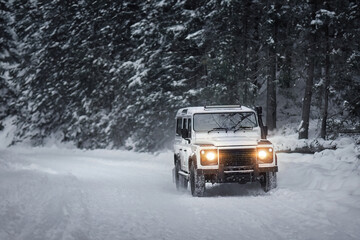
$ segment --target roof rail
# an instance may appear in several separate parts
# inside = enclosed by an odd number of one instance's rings
[[[223,108],[221,109],[226,108],[241,108],[241,105],[215,105],[213,106],[204,106],[204,109],[212,109]]]

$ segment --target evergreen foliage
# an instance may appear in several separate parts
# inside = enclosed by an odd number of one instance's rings
[[[0,0],[0,130],[2,130],[3,126],[1,122],[6,116],[10,115],[15,114],[14,108],[15,98],[15,90],[9,81],[18,61],[18,55],[17,48],[16,35],[12,28],[13,24],[12,11],[10,4],[5,0]]]
[[[353,125],[360,122],[360,21],[358,1],[339,1],[324,2],[319,0],[307,1],[285,1],[285,0],[254,1],[44,1],[44,0],[0,1],[0,120],[9,115],[16,115],[18,131],[14,142],[29,139],[35,145],[41,145],[46,137],[54,135],[62,141],[72,141],[82,148],[114,148],[124,147],[138,151],[155,151],[172,144],[175,110],[190,105],[239,104],[253,106],[264,94],[267,85],[274,101],[268,106],[273,115],[268,124],[276,128],[277,96],[282,91],[302,97],[310,63],[313,58],[314,83],[308,87],[314,95],[310,103],[319,110],[324,108],[323,95],[329,93],[329,124],[335,125],[336,119]],[[329,66],[329,81],[324,81],[326,64]],[[318,4],[313,16],[311,5],[315,1]],[[300,112],[301,101],[293,105]],[[6,66],[18,66],[14,69]]]

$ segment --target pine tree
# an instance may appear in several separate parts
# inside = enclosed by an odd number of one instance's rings
[[[295,88],[302,87],[304,79],[308,81],[303,107],[303,124],[299,135],[306,134],[310,117],[310,104],[316,112],[328,102],[328,117],[323,107],[323,130],[325,125],[334,124],[334,118],[341,118],[345,124],[355,124],[359,116],[358,85],[359,67],[359,18],[355,3],[351,1],[318,2],[288,1],[194,1],[190,0],[174,1],[115,1],[111,2],[87,1],[76,2],[68,1],[19,0],[13,3],[14,22],[4,14],[0,18],[13,24],[19,39],[20,62],[14,79],[6,82],[6,89],[14,88],[7,83],[16,83],[18,98],[16,102],[18,132],[15,141],[29,138],[36,144],[42,144],[47,136],[54,134],[62,141],[72,141],[82,148],[134,148],[139,151],[155,151],[172,144],[174,123],[173,118],[177,108],[196,105],[223,104],[237,104],[252,105],[261,99],[267,86],[268,99],[267,104],[269,129],[275,128],[281,102],[276,100],[279,94],[297,95]],[[7,23],[1,25],[3,36],[12,26]],[[14,44],[8,34],[4,42]],[[343,107],[343,117],[335,113]],[[333,18],[329,15],[331,8],[335,13]],[[305,64],[308,74],[303,75]],[[321,85],[321,78],[328,80]],[[295,107],[300,108],[299,104],[294,101]]]
[[[14,108],[15,94],[12,82],[13,73],[16,67],[18,60],[17,42],[16,35],[13,29],[13,19],[11,5],[8,1],[1,0],[0,3],[0,131],[3,127],[1,121],[7,116],[15,114]]]

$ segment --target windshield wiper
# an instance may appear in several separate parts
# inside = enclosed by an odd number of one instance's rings
[[[245,126],[241,126],[239,127],[238,128],[234,130],[234,133],[242,129],[251,129],[252,131],[253,127]]]
[[[211,131],[225,130],[227,134],[228,129],[223,127],[216,127],[218,128],[214,128],[208,131],[208,133],[213,132]]]

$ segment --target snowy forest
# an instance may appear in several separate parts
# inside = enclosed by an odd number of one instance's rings
[[[360,0],[59,0],[0,0],[0,240],[154,240],[161,239],[184,240],[234,239],[251,240],[257,239],[280,240],[298,239],[341,240],[360,240]]]
[[[252,107],[258,105],[263,106],[265,114],[264,119],[270,131],[276,129],[289,122],[296,123],[299,138],[308,138],[309,121],[316,120],[318,124],[318,137],[327,139],[336,137],[340,131],[360,131],[360,20],[359,1],[343,0],[323,1],[319,0],[295,1],[281,0],[206,1],[184,0],[177,1],[153,0],[148,1],[126,0],[119,1],[17,0],[0,0],[0,130],[4,119],[12,117],[16,128],[12,144],[28,140],[34,146],[42,145],[46,138],[52,136],[60,141],[73,142],[80,148],[124,148],[139,151],[156,151],[171,146],[175,131],[175,111],[181,107],[226,104],[238,104]]]

